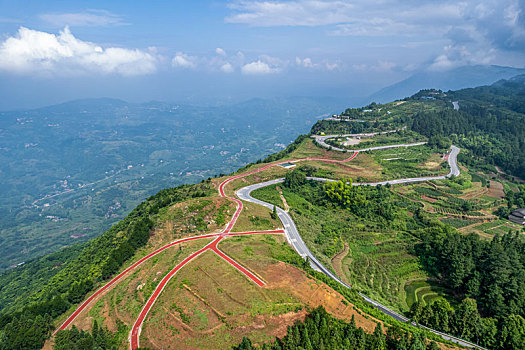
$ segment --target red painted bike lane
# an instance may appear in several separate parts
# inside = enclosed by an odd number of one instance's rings
[[[130,333],[130,348],[135,349],[139,347],[139,339],[142,325],[147,315],[151,309],[153,305],[167,284],[176,273],[184,266],[192,260],[210,248],[210,246],[218,243],[224,237],[220,236],[213,241],[208,244],[196,252],[192,254],[186,258],[173,269],[161,280],[148,300],[141,311],[137,319],[134,324]]]
[[[142,310],[130,333],[130,345],[133,350],[138,346],[141,326],[149,311],[165,286],[177,271],[190,261],[207,250],[210,249],[237,269],[255,283],[261,287],[265,284],[262,280],[218,249],[217,245],[223,237],[228,236],[245,235],[262,233],[284,233],[284,230],[275,230],[232,233],[231,232],[243,208],[243,204],[239,199],[227,197],[224,191],[225,186],[230,182],[236,179],[244,177],[263,171],[281,163],[273,163],[247,173],[233,176],[222,182],[219,186],[219,194],[223,197],[231,199],[237,203],[237,207],[234,215],[222,233],[218,234],[210,234],[201,236],[189,237],[175,241],[165,246],[160,248],[144,257],[126,269],[93,294],[80,305],[53,334],[54,335],[60,330],[66,329],[85,308],[97,297],[102,294],[126,274],[147,260],[168,248],[180,243],[203,238],[217,237],[213,242],[191,255],[169,272],[156,289]],[[335,160],[320,158],[308,158],[293,160],[288,162],[311,161],[319,161],[340,163],[347,162],[355,158],[359,154],[356,152],[350,157],[343,160]]]
[[[219,234],[206,234],[208,235],[197,236],[184,238],[173,242],[160,248],[144,257],[139,260],[119,274],[112,279],[102,287],[85,300],[64,322],[61,326],[57,328],[53,334],[54,335],[59,331],[67,328],[76,318],[94,299],[102,294],[120,279],[129,272],[147,260],[165,250],[177,244],[183,243],[189,241],[205,238],[215,237]]]
[[[209,248],[219,256],[236,268],[247,277],[250,279],[260,287],[262,287],[266,284],[261,279],[234,260],[228,256],[224,253],[223,253],[216,245]]]

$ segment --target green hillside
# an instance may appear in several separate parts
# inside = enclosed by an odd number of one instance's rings
[[[238,188],[284,176],[285,182],[260,189],[253,196],[289,211],[306,245],[323,264],[353,289],[346,289],[311,268],[286,242],[282,235],[266,234],[225,238],[220,247],[225,253],[267,282],[261,289],[210,251],[194,259],[169,282],[145,322],[140,341],[148,347],[165,347],[226,348],[238,344],[239,349],[250,349],[251,343],[274,347],[304,345],[290,334],[297,332],[315,348],[321,334],[306,336],[314,324],[327,323],[340,331],[341,342],[389,343],[389,349],[400,343],[434,347],[430,340],[443,341],[438,336],[395,320],[366,303],[356,292],[361,292],[413,320],[489,348],[522,348],[525,343],[525,246],[523,227],[505,220],[510,210],[524,205],[525,133],[524,76],[485,87],[447,92],[426,89],[405,100],[345,110],[338,119],[315,122],[309,135],[300,136],[284,150],[238,170],[223,191],[231,198]],[[145,200],[106,232],[92,240],[34,260],[0,275],[0,349],[51,347],[50,335],[87,297],[128,266],[176,239],[220,232],[235,214],[235,203],[219,194],[220,184],[230,177],[222,176],[161,191]],[[75,330],[62,332],[54,339],[57,350],[75,346],[71,339],[84,339],[93,346],[128,348],[128,334],[143,305],[164,276],[177,264],[210,241],[195,242],[174,246],[125,275],[115,286],[94,301],[74,322]],[[348,161],[350,155],[321,147],[311,135],[376,132],[396,130],[386,136],[332,139],[332,148],[348,141],[370,146],[423,141],[427,144],[361,152]],[[232,232],[280,229],[282,224],[270,209],[246,202]],[[449,172],[447,156],[451,144],[460,147],[460,176],[400,185],[352,186],[346,182],[374,182],[422,176],[442,176]],[[295,161],[296,167],[289,169],[277,165],[285,161]],[[312,176],[335,180],[327,183],[305,179]],[[315,309],[321,306],[338,321]],[[383,339],[381,327],[386,328],[387,336]]]

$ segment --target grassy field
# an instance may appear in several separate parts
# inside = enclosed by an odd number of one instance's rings
[[[248,336],[256,343],[266,342],[277,336],[281,337],[286,333],[287,327],[297,320],[303,320],[308,310],[322,304],[337,317],[349,320],[354,314],[357,324],[371,331],[375,325],[374,321],[363,316],[339,295],[321,283],[307,277],[304,272],[282,262],[299,257],[286,243],[281,235],[258,235],[247,237],[231,237],[224,240],[219,246],[224,252],[261,277],[266,283],[266,287],[260,288],[211,251],[206,252],[191,262],[171,280],[155,304],[144,325],[141,340],[141,347],[175,349],[182,348],[205,349],[224,349],[240,342],[243,336]]]
[[[435,300],[444,296],[449,295],[449,292],[441,286],[429,281],[425,280],[416,280],[405,284],[404,288],[406,295],[406,303],[409,308],[417,301],[423,302],[423,304],[430,304]],[[446,298],[451,302],[453,302],[453,298]]]
[[[406,303],[404,286],[408,281],[426,279],[426,275],[419,265],[417,258],[411,253],[414,243],[414,237],[397,229],[388,226],[381,222],[360,218],[353,215],[347,210],[318,205],[282,186],[282,191],[287,202],[292,209],[291,213],[304,241],[315,256],[326,266],[334,271],[342,271],[346,280],[355,287],[370,296],[398,310],[407,311],[408,307]],[[274,185],[253,192],[253,196],[282,207],[282,201]],[[341,261],[332,258],[344,249],[345,243],[348,247],[348,252]],[[317,193],[321,190],[322,184],[314,182],[310,185],[316,188],[310,191]],[[333,266],[337,263],[342,266]]]

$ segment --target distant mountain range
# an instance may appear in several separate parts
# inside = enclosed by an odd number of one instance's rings
[[[464,66],[452,69],[448,71],[421,71],[412,75],[408,78],[392,85],[386,87],[380,90],[369,97],[368,102],[374,101],[380,103],[388,102],[393,100],[400,99],[410,96],[422,89],[432,88],[439,89],[446,91],[491,84],[502,79],[507,79],[520,74],[525,74],[525,68],[518,68],[489,65],[491,66],[478,65],[474,66]]]
[[[161,189],[185,183],[193,183],[222,172],[227,173],[267,155],[281,150],[298,134],[308,132],[312,124],[328,111],[337,110],[332,103],[297,97],[286,99],[254,99],[236,104],[217,106],[197,106],[172,104],[164,102],[133,103],[107,98],[78,100],[32,110],[0,112],[0,228],[0,271],[6,268],[98,235],[120,219],[145,198]]]

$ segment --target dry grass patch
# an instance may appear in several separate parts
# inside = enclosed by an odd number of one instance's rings
[[[282,228],[282,223],[278,220],[271,218],[271,211],[267,208],[260,205],[248,202],[243,202],[244,207],[237,221],[232,230],[232,232],[241,232],[261,230],[270,230],[275,229]]]
[[[227,254],[261,277],[267,283],[265,287],[260,288],[234,268],[210,251],[206,252],[191,262],[172,279],[158,300],[144,325],[141,340],[141,346],[170,349],[223,349],[239,343],[243,336],[247,336],[258,344],[284,336],[288,326],[305,317],[308,309],[322,305],[335,316],[348,321],[355,315],[357,325],[362,327],[368,332],[373,332],[377,322],[370,317],[368,319],[355,310],[353,304],[343,303],[343,297],[324,284],[308,277],[304,271],[271,258],[276,251],[283,249],[283,237],[274,235],[257,235],[248,237],[230,237],[221,242],[219,247]]]
[[[497,181],[490,180],[490,187],[488,191],[488,196],[494,198],[501,199],[505,197],[505,194],[503,184]]]
[[[202,240],[187,242],[167,249],[156,256],[151,258],[125,276],[106,292],[94,300],[73,322],[79,329],[90,330],[95,319],[101,325],[103,325],[111,331],[116,331],[120,322],[129,328],[135,321],[146,300],[163,277],[166,274],[185,258],[193,252],[199,249],[211,241],[211,239],[202,239]],[[128,339],[123,339],[123,347]],[[132,259],[133,262],[137,260]]]

